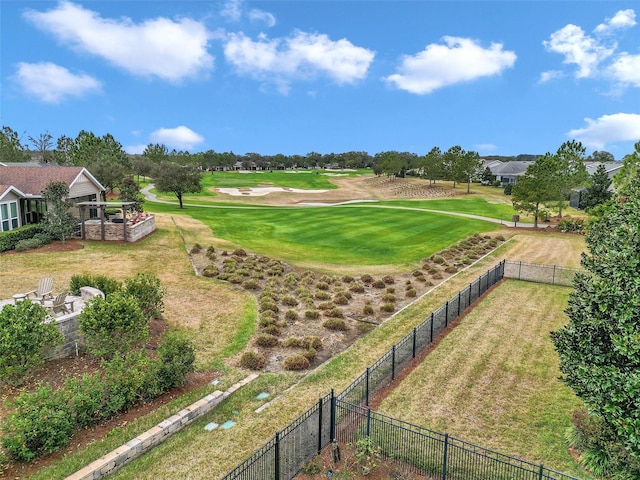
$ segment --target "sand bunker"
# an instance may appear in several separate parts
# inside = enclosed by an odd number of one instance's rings
[[[234,196],[264,196],[270,193],[280,192],[301,193],[324,193],[329,190],[315,190],[301,189],[277,187],[243,187],[241,188],[217,188],[218,192]]]

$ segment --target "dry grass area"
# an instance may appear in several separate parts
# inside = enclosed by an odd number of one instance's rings
[[[510,280],[502,284],[463,318],[461,322],[437,347],[380,405],[379,411],[495,450],[520,456],[532,462],[544,462],[547,466],[564,471],[581,472],[568,452],[564,440],[564,433],[571,423],[571,414],[580,403],[568,387],[559,381],[558,361],[549,333],[561,327],[567,321],[563,312],[570,289]]]
[[[14,293],[33,289],[41,277],[48,276],[54,278],[54,294],[68,287],[72,275],[82,273],[100,274],[121,280],[142,272],[155,274],[167,289],[164,316],[169,324],[187,328],[195,342],[198,368],[209,368],[212,361],[233,341],[242,319],[249,315],[256,315],[253,297],[248,294],[228,288],[220,283],[196,276],[174,221],[181,226],[181,230],[206,241],[215,241],[209,229],[187,217],[172,217],[165,215],[156,215],[156,232],[140,242],[133,244],[94,242],[83,242],[84,247],[70,252],[40,253],[29,252],[2,256],[0,274],[1,298],[10,298]]]

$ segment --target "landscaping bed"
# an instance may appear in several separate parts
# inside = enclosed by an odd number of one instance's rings
[[[255,294],[258,305],[259,315],[257,331],[246,349],[231,361],[242,367],[267,372],[280,372],[284,370],[308,370],[316,367],[343,350],[388,318],[445,279],[497,247],[504,241],[504,237],[475,234],[424,260],[411,272],[377,276],[367,274],[359,276],[322,274],[308,270],[297,269],[282,261],[267,256],[250,254],[241,249],[230,251],[218,251],[213,247],[205,248],[197,244],[190,247],[190,256],[198,274],[227,282]]]

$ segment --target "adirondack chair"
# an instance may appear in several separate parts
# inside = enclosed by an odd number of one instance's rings
[[[74,311],[74,300],[67,301],[66,298],[69,292],[65,291],[56,296],[53,300],[51,305],[46,305],[53,310],[54,315],[58,313],[68,314]]]
[[[53,287],[53,279],[48,277],[40,279],[37,289],[25,293],[27,299],[32,293],[34,296],[33,300],[39,301],[42,305],[46,299],[53,299],[52,293]]]

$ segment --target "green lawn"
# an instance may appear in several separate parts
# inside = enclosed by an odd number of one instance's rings
[[[312,261],[328,265],[400,265],[413,264],[423,258],[477,232],[487,232],[498,229],[499,225],[481,221],[413,210],[372,208],[365,206],[349,206],[345,207],[268,207],[235,209],[196,207],[189,207],[182,212],[208,225],[216,236],[237,244],[251,251],[280,258],[292,263]],[[176,207],[164,204],[148,204],[156,211],[177,213]]]
[[[482,216],[499,219],[511,220],[511,215],[519,213],[508,203],[500,203],[488,200],[486,198],[475,196],[470,197],[449,199],[429,200],[401,200],[375,203],[381,205],[402,206],[412,208],[422,208],[432,210],[444,211],[469,214]]]

